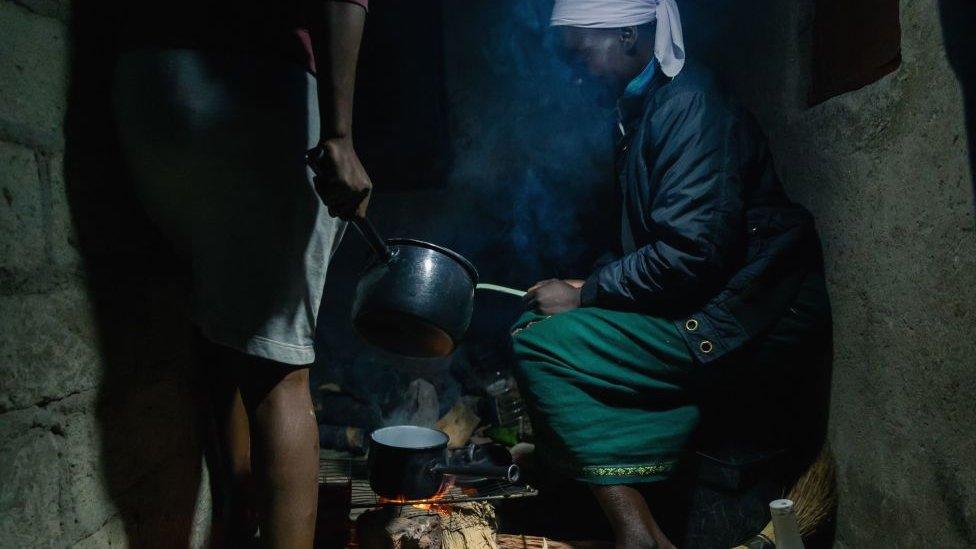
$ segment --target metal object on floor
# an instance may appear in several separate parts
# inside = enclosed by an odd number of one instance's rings
[[[441,505],[477,501],[488,501],[536,496],[539,492],[531,486],[513,484],[503,480],[487,480],[473,484],[455,484],[436,500],[404,501],[392,501],[381,498],[369,486],[367,463],[365,459],[321,458],[318,481],[320,485],[325,485],[338,490],[347,490],[350,495],[350,508],[355,509],[362,509],[392,506],[435,503]]]

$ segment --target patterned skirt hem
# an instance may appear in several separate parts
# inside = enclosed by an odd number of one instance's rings
[[[666,480],[678,465],[678,461],[661,461],[653,463],[638,464],[583,466],[577,471],[576,478],[580,481],[592,484],[608,485],[642,483],[656,482]]]

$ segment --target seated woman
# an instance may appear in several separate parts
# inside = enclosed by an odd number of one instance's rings
[[[710,73],[685,59],[680,19],[674,0],[556,0],[551,24],[561,27],[564,48],[588,75],[607,85],[617,99],[620,135],[615,166],[621,214],[620,249],[585,280],[550,280],[537,283],[526,296],[528,310],[513,328],[518,376],[536,432],[539,457],[564,474],[589,484],[609,519],[620,547],[672,547],[634,485],[667,480],[688,449],[701,413],[700,388],[733,370],[747,376],[775,369],[828,342],[831,315],[824,285],[820,247],[811,214],[787,198],[777,177],[764,136],[753,118],[719,88]]]

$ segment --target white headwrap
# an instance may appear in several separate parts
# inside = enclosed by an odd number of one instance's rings
[[[680,16],[675,0],[555,0],[551,21],[551,26],[569,26],[587,28],[616,28],[640,25],[657,21],[654,54],[664,73],[670,77],[677,75],[683,67],[685,60],[685,53]]]

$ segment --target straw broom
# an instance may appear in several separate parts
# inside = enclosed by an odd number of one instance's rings
[[[834,515],[837,501],[835,479],[835,468],[829,446],[825,443],[817,458],[796,482],[786,497],[794,502],[794,510],[801,535],[807,537],[813,534]],[[602,549],[610,547],[610,543],[592,542],[559,542],[542,537],[509,535],[499,534],[497,540],[499,549]],[[770,549],[775,547],[775,532],[770,521],[760,533],[733,549]]]
[[[818,457],[792,487],[787,497],[794,502],[794,509],[801,536],[807,537],[813,534],[833,516],[837,505],[835,466],[828,444],[825,443]],[[763,549],[775,546],[775,531],[770,521],[760,533],[734,549]]]

